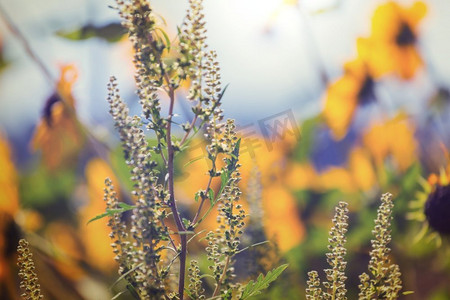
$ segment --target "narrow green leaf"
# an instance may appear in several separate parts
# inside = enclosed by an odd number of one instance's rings
[[[169,52],[171,47],[171,42],[166,32],[162,29],[158,27],[156,27],[155,30],[158,30],[163,36],[165,40],[167,49]]]
[[[200,156],[202,157],[195,158],[187,162],[184,166],[185,167],[186,167],[195,162],[201,159],[205,158],[205,156]]]
[[[193,231],[178,231],[177,233],[180,235],[184,235],[195,234],[195,232]]]
[[[269,271],[265,277],[261,274],[260,274],[255,282],[252,280],[246,285],[244,290],[242,293],[241,297],[238,299],[244,300],[256,295],[260,294],[262,290],[267,289],[270,284],[271,283],[277,279],[282,272],[286,269],[288,265],[284,264],[271,271]]]
[[[195,202],[198,202],[200,196],[200,192],[197,192],[195,195]]]
[[[103,213],[96,216],[88,221],[87,224],[91,223],[92,222],[103,218],[109,216],[111,217],[115,215],[115,214],[119,214],[133,209],[134,207],[133,205],[129,205],[121,202],[118,204],[120,208],[118,209],[106,209],[106,212]]]
[[[218,193],[219,196],[219,198],[224,188],[227,184],[228,183],[229,175],[228,171],[223,171],[221,174],[221,186]]]
[[[229,85],[229,82],[223,89],[218,98],[218,102],[221,100],[225,93]]]
[[[127,289],[126,291],[122,291],[117,294],[112,298],[110,299],[112,300],[116,300],[117,299],[122,295],[128,291]]]
[[[182,218],[182,221],[185,227],[185,228],[189,228],[191,224],[190,220],[186,219],[187,218]],[[185,234],[187,233],[176,232],[179,234]]]
[[[119,202],[118,204],[120,208],[124,209],[124,211],[126,211],[134,209],[135,206],[134,205],[130,205],[122,202]]]
[[[401,294],[405,295],[409,295],[414,293],[414,291],[406,291]]]
[[[95,37],[105,40],[112,43],[119,41],[126,32],[125,28],[119,23],[112,23],[102,26],[97,26],[90,24],[88,24],[80,28],[67,32],[57,32],[56,34],[61,37],[72,40],[84,40]]]
[[[135,299],[140,300],[141,298],[134,287],[130,284],[127,284],[127,289],[132,295]]]
[[[132,268],[125,273],[120,276],[111,286],[110,289],[112,290],[115,285],[116,285],[127,276],[143,265],[143,263],[141,263],[137,265]]]
[[[214,198],[215,200],[214,196],[215,198],[214,192],[210,187],[208,193],[211,205],[215,204],[214,203]]]

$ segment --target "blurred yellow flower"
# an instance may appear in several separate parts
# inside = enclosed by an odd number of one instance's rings
[[[48,99],[44,109],[44,117],[37,126],[32,139],[31,144],[32,150],[42,150],[43,159],[47,167],[51,170],[55,170],[63,164],[65,165],[73,163],[83,143],[83,136],[75,114],[75,101],[72,95],[72,87],[77,78],[77,71],[73,65],[61,66],[61,76],[57,85],[57,91]]]
[[[329,86],[326,92],[324,103],[323,116],[326,123],[329,127],[334,137],[339,140],[345,137],[358,105],[363,105],[375,100],[375,96],[373,92],[373,79],[368,71],[364,61],[358,58],[344,65],[344,74]]]
[[[426,237],[426,241],[434,241],[436,246],[440,247],[443,241],[442,236],[450,236],[450,228],[448,220],[450,216],[450,162],[445,169],[441,167],[440,174],[431,173],[426,181],[423,177],[420,182],[423,190],[416,193],[416,198],[410,202],[409,207],[411,210],[407,215],[408,219],[417,221],[422,223],[421,228],[414,238],[416,243],[417,242]]]
[[[287,167],[285,176],[283,180],[289,188],[293,190],[297,190],[316,189],[318,181],[317,180],[317,174],[314,168],[311,164],[307,163],[308,164],[303,164],[296,162],[291,162]]]
[[[358,188],[363,191],[367,191],[373,188],[377,180],[376,175],[371,159],[370,155],[367,150],[361,147],[355,147],[351,152],[349,158],[349,169],[352,175],[353,180]]]
[[[320,174],[319,179],[319,190],[331,190],[336,189],[348,194],[353,193],[357,191],[357,187],[354,183],[353,178],[350,172],[346,168],[340,167],[331,167]]]
[[[55,221],[48,224],[45,233],[46,239],[51,243],[56,265],[59,271],[63,274],[65,278],[76,280],[80,279],[85,274],[84,270],[80,267],[80,263],[84,260],[86,252],[80,237],[73,226],[63,221]]]
[[[240,171],[242,179],[240,183],[241,189],[244,193],[240,202],[248,213],[248,206],[245,193],[252,170],[256,165],[261,174],[263,213],[265,217],[264,222],[265,231],[269,239],[276,239],[280,250],[284,252],[299,244],[303,240],[304,228],[294,198],[291,193],[289,186],[299,186],[295,179],[300,175],[294,173],[298,168],[291,169],[288,155],[296,144],[296,137],[285,134],[283,139],[271,142],[271,149],[269,150],[266,143],[269,142],[260,137],[256,136],[250,138],[242,136],[239,160],[241,166]],[[191,164],[183,168],[183,173],[179,177],[176,183],[177,191],[177,199],[193,199],[196,192],[200,189],[205,189],[209,179],[207,172],[210,167],[206,154],[203,150],[205,145],[199,141],[193,141],[191,150],[187,150],[185,161],[181,162],[181,167],[193,160]],[[214,219],[217,214],[214,209],[205,221],[198,228],[210,230],[218,226]],[[301,180],[310,180],[306,178],[313,169],[306,167]],[[211,186],[216,192],[220,185],[220,179],[216,178]],[[205,202],[202,215],[208,210],[210,204]],[[285,180],[286,174],[290,174],[290,180]],[[193,205],[194,210],[199,206]]]
[[[12,160],[11,148],[8,142],[4,136],[0,132],[0,166],[2,166],[2,169],[0,173],[0,211],[4,212],[12,216],[16,214],[19,208],[18,182],[17,173],[15,166]]]
[[[299,218],[299,212],[294,197],[288,190],[281,185],[274,184],[276,185],[266,186],[262,189],[264,216],[264,227],[267,237],[276,241],[277,245],[282,252],[285,252],[289,250],[302,242],[305,234],[305,229],[303,224]]]
[[[120,195],[119,184],[112,170],[106,162],[98,158],[94,158],[89,161],[85,168],[85,175],[89,200],[88,204],[82,208],[79,214],[80,220],[80,235],[87,253],[87,259],[90,264],[106,272],[108,272],[116,268],[114,262],[114,255],[110,246],[111,240],[109,236],[111,229],[107,226],[108,218],[103,218],[87,224],[90,219],[105,212],[106,210],[106,203],[103,199],[104,194],[105,180],[107,177],[111,179],[118,195]]]
[[[364,145],[369,151],[373,157],[377,166],[382,166],[386,157],[391,156],[400,171],[405,171],[416,159],[417,143],[414,137],[415,128],[408,120],[406,114],[401,113],[393,118],[384,122],[378,122],[374,124],[364,133],[363,140]]]
[[[378,7],[375,12],[372,19],[371,36],[368,38],[362,38],[358,40],[358,55],[366,61],[371,73],[374,78],[378,78],[389,73],[395,73],[403,79],[409,79],[413,77],[418,68],[422,66],[423,62],[416,48],[416,43],[419,23],[425,16],[427,9],[425,3],[418,1],[411,6],[406,8],[401,6],[395,2],[388,2]]]

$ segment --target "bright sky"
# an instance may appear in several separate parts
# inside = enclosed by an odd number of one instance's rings
[[[368,34],[371,14],[379,1],[341,0],[303,0],[302,11],[293,6],[280,7],[282,0],[205,0],[205,10],[208,32],[208,45],[217,51],[222,70],[223,84],[230,84],[224,99],[225,116],[237,119],[238,124],[244,125],[291,108],[298,119],[320,112],[322,91],[317,65],[324,64],[329,77],[335,78],[340,74],[342,63],[355,56],[355,38]],[[124,99],[131,99],[133,94],[132,77],[129,72],[130,65],[126,60],[123,47],[93,39],[81,42],[74,42],[55,37],[52,33],[59,29],[74,29],[92,20],[99,25],[117,19],[115,11],[106,7],[115,3],[111,0],[106,1],[84,0],[2,0],[2,5],[24,33],[38,55],[57,76],[57,63],[75,63],[80,71],[79,81],[75,87],[78,113],[85,123],[94,124],[108,118],[106,104],[106,84],[110,75],[118,77]],[[9,68],[0,75],[0,126],[22,133],[35,124],[41,113],[43,104],[51,92],[51,88],[33,62],[27,57],[20,44],[5,29],[4,25],[0,23],[0,34],[4,39],[6,55],[11,62]],[[450,43],[448,39],[450,24],[450,1],[429,1],[430,12],[422,27],[424,34],[422,48],[433,68],[433,76],[450,86]],[[156,11],[160,12],[172,27],[181,23],[188,1],[174,0],[157,0],[152,2]],[[427,75],[422,74],[411,84],[410,95],[402,95],[402,99],[411,103],[430,92],[430,85]],[[319,14],[314,12],[337,4],[338,8]]]

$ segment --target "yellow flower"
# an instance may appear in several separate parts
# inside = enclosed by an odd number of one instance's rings
[[[0,173],[0,211],[8,214],[13,217],[17,212],[19,208],[19,200],[17,176],[17,172],[13,162],[12,161],[12,156],[10,147],[8,142],[4,136],[0,132],[0,166],[2,166],[2,169]]]
[[[331,130],[334,137],[339,140],[345,137],[358,105],[363,105],[371,102],[375,100],[375,96],[373,92],[373,86],[374,82],[368,71],[364,61],[358,58],[348,63],[344,66],[344,74],[337,80],[328,87],[325,97],[323,113],[324,120]]]
[[[420,22],[426,14],[427,8],[423,2],[416,2],[410,7],[405,8],[394,2],[389,2],[378,7],[373,16],[372,21],[371,36],[366,39],[363,38],[358,40],[358,55],[362,58],[367,61],[368,67],[374,79],[390,73],[395,73],[403,79],[409,79],[413,77],[417,69],[421,67],[423,63],[415,46],[418,33],[418,27]]]
[[[108,177],[113,181],[117,194],[120,195],[119,185],[112,171],[106,162],[98,158],[94,158],[89,161],[85,168],[85,175],[89,200],[88,204],[81,210],[79,215],[80,219],[80,235],[82,238],[87,255],[87,260],[93,265],[106,272],[113,270],[116,266],[112,262],[114,259],[114,255],[110,246],[111,240],[109,236],[111,229],[107,226],[108,218],[103,218],[87,224],[90,219],[105,212],[106,210],[106,204],[103,199],[104,193],[104,186],[105,178]]]
[[[272,149],[268,149],[266,142],[263,138],[256,136],[249,138],[242,137],[239,159],[241,178],[240,187],[245,196],[251,171],[256,165],[261,174],[263,213],[265,220],[265,231],[268,238],[277,241],[281,251],[285,252],[297,245],[303,240],[304,227],[299,215],[294,198],[288,188],[289,184],[295,185],[295,175],[292,170],[288,170],[289,163],[287,155],[291,152],[296,141],[293,135],[285,134],[283,139],[271,143]],[[200,189],[205,189],[209,179],[207,172],[210,167],[206,154],[202,149],[206,146],[197,140],[192,142],[192,148],[187,151],[186,160],[179,165],[184,166],[188,161],[195,160],[188,166],[183,168],[185,175],[181,174],[176,182],[177,192],[177,199],[191,199],[187,203],[193,203],[194,194]],[[199,227],[199,229],[213,229],[218,226],[214,218],[217,214],[214,208],[211,213]],[[220,185],[220,178],[215,178],[210,186],[217,192]],[[248,205],[244,195],[240,201],[244,208],[248,213]],[[208,201],[202,210],[202,215],[209,209]],[[195,214],[198,203],[194,203],[192,209]],[[286,173],[290,173],[291,179],[285,180]],[[309,172],[305,170],[305,177]]]
[[[401,113],[394,118],[382,123],[378,122],[376,123],[364,133],[363,140],[364,145],[369,151],[373,157],[377,166],[381,166],[389,155],[393,158],[396,165],[400,171],[404,171],[416,160],[417,143],[414,137],[414,128],[405,115]]]
[[[311,164],[303,164],[296,162],[290,162],[286,169],[286,173],[283,179],[286,184],[290,189],[297,190],[315,189],[317,186],[317,174],[314,168]]]
[[[83,136],[78,123],[75,113],[75,102],[72,93],[72,87],[77,77],[77,73],[75,67],[71,65],[61,67],[61,76],[57,86],[57,91],[48,99],[44,109],[44,117],[37,126],[32,138],[31,145],[33,150],[42,150],[43,159],[46,165],[50,170],[54,170],[61,166],[62,163],[67,164],[73,163],[83,143]],[[63,96],[63,101],[60,100]]]
[[[267,237],[276,241],[277,245],[282,252],[286,252],[295,246],[301,243],[305,234],[305,229],[303,224],[299,218],[299,212],[295,202],[295,199],[287,189],[280,185],[264,186],[262,191],[264,215],[264,228]]]
[[[319,175],[319,190],[331,190],[336,189],[348,194],[353,193],[357,191],[357,187],[354,183],[351,173],[345,168],[341,167],[331,167]]]
[[[361,147],[355,147],[351,152],[349,158],[349,169],[352,175],[354,183],[360,190],[364,191],[368,191],[374,186],[377,181],[376,175],[371,159],[370,155],[367,150]]]
[[[406,217],[409,219],[414,220],[422,223],[421,230],[415,235],[415,243],[426,237],[426,241],[434,241],[436,246],[439,247],[442,245],[442,236],[450,236],[450,228],[448,220],[450,217],[450,163],[446,169],[442,168],[439,174],[430,174],[427,181],[422,177],[420,183],[423,190],[416,193],[416,199],[412,201],[409,206],[411,210]]]

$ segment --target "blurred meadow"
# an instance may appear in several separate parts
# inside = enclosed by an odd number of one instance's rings
[[[269,240],[237,255],[236,274],[244,280],[253,274],[264,273],[283,263],[290,265],[259,299],[304,299],[308,272],[316,269],[323,278],[330,227],[335,207],[339,201],[348,201],[349,225],[347,236],[347,287],[349,299],[357,299],[359,275],[367,269],[373,227],[380,196],[388,191],[394,195],[394,210],[392,224],[391,259],[400,266],[404,291],[415,292],[404,297],[410,299],[450,299],[450,155],[450,2],[441,0],[419,1],[291,0],[206,0],[204,4],[208,45],[217,51],[224,86],[228,84],[222,100],[225,117],[235,119],[241,143],[240,150],[242,204],[247,212],[247,229],[241,239],[243,247]],[[111,299],[122,287],[116,283],[118,266],[115,262],[106,218],[88,222],[105,211],[107,205],[103,199],[105,177],[110,177],[122,202],[133,205],[132,185],[117,132],[109,115],[106,86],[111,75],[116,76],[132,113],[140,114],[134,81],[133,50],[111,0],[1,0],[0,5],[0,299],[20,299],[16,248],[20,238],[25,237],[30,242],[42,291],[47,299]],[[208,185],[215,191],[220,190],[220,181],[208,182],[209,163],[202,134],[198,134],[175,159],[175,194],[182,214],[192,219],[196,211],[196,192]],[[151,2],[164,30],[161,37],[177,44],[177,26],[182,23],[189,1],[156,0]],[[180,124],[192,120],[188,84],[177,91],[173,123]],[[215,217],[212,213],[200,227],[207,230],[214,226]],[[189,251],[196,254],[204,241],[189,244]],[[167,110],[167,96],[161,95],[161,106]],[[156,144],[156,136],[148,136],[149,144]],[[182,130],[174,129],[176,136],[182,137]],[[175,59],[169,51],[166,59]]]

